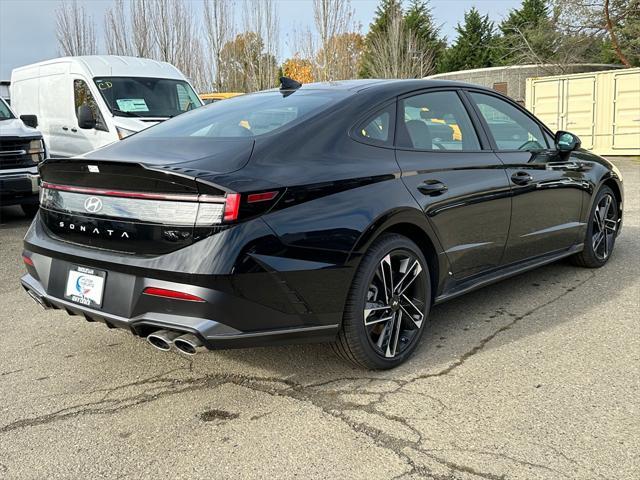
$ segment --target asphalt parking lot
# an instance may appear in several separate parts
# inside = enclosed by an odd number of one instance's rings
[[[609,264],[600,270],[579,269],[563,261],[489,287],[435,308],[421,346],[413,359],[393,372],[364,372],[340,362],[325,345],[312,345],[223,351],[199,354],[191,359],[176,354],[159,352],[131,334],[38,307],[21,288],[21,241],[29,223],[17,208],[1,209],[0,231],[0,479],[85,478],[225,478],[544,479],[637,479],[640,466],[640,261],[640,160],[616,161],[625,174],[625,226]]]

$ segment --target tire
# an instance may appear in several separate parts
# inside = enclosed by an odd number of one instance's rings
[[[355,274],[346,302],[342,325],[333,347],[337,355],[359,367],[370,369],[390,369],[402,364],[415,351],[426,325],[431,302],[431,287],[428,265],[423,254],[416,244],[407,238],[397,234],[384,234],[374,242],[363,258]]]
[[[39,204],[22,204],[20,208],[24,211],[23,212],[27,217],[31,217],[35,216],[38,211],[39,207]]]
[[[588,223],[584,243],[584,249],[579,253],[569,258],[574,265],[587,268],[599,268],[606,264],[610,257],[614,249],[617,232],[619,210],[615,195],[609,187],[603,186],[598,192],[588,218]],[[605,235],[601,235],[602,229],[601,225],[605,225],[604,229]],[[604,214],[604,223],[601,223],[600,218]]]

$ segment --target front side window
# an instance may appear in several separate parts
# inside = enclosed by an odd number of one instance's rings
[[[95,99],[89,88],[88,84],[84,81],[79,79],[74,79],[74,97],[76,117],[78,114],[78,108],[82,105],[88,105],[90,108],[96,120],[96,129],[101,130],[108,130]]]
[[[507,102],[491,95],[472,92],[471,96],[485,120],[499,150],[511,150],[534,151],[547,148],[542,130],[539,125],[523,112]]]
[[[397,145],[400,147],[421,150],[429,150],[476,151],[481,149],[478,138],[465,108],[456,92],[449,91],[420,94],[401,100],[399,104],[399,114],[397,137]]]
[[[160,137],[190,137],[223,138],[256,137],[296,123],[327,108],[341,98],[343,94],[325,91],[301,90],[291,94],[283,94],[275,91],[240,96],[212,104],[183,116],[161,124],[137,134],[138,137],[145,135]]]
[[[94,79],[95,83],[109,108],[115,116],[136,117],[172,117],[201,106],[202,104],[198,96],[186,81],[171,79],[135,77],[103,77]]]
[[[5,120],[15,118],[11,111],[3,99],[0,99],[0,120]]]

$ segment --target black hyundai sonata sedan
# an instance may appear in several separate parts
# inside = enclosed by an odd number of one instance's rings
[[[362,367],[380,369],[395,367],[411,356],[428,324],[429,307],[496,281],[569,256],[582,267],[601,267],[610,257],[622,224],[623,187],[620,172],[608,161],[581,149],[580,139],[567,131],[554,133],[519,105],[491,90],[465,84],[426,80],[368,80],[294,86],[229,99],[188,113],[79,158],[47,160],[41,164],[41,209],[25,237],[23,258],[28,272],[22,279],[23,286],[38,303],[114,327],[125,328],[163,350],[174,348],[191,355],[200,347],[212,349],[310,341],[331,341],[338,354]]]

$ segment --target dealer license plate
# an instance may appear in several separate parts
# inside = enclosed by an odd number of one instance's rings
[[[71,300],[72,302],[84,305],[88,307],[102,307],[103,294],[106,276],[106,272],[85,267],[79,266],[74,266],[69,271],[65,291],[65,299]]]

